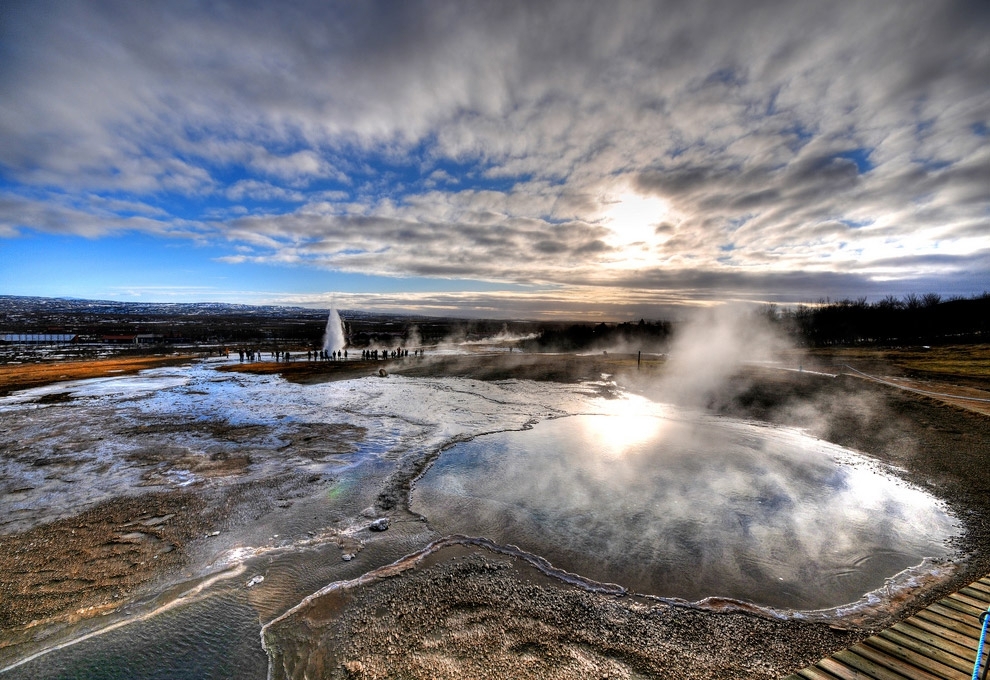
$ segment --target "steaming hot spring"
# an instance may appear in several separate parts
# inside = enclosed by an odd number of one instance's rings
[[[954,521],[939,502],[850,451],[793,430],[710,416],[626,396],[594,415],[574,415],[543,421],[527,429],[484,435],[449,448],[415,485],[411,503],[440,533],[485,536],[501,544],[512,544],[550,560],[555,566],[603,582],[615,583],[638,593],[695,601],[710,597],[733,598],[772,608],[818,611],[852,603],[898,576],[925,570],[930,559],[948,556],[947,539],[955,533]]]
[[[120,658],[130,677],[198,677],[203,659],[223,661],[223,677],[264,677],[268,659],[258,644],[259,623],[288,619],[265,630],[272,649],[298,649],[300,664],[326,650],[320,630],[310,630],[309,603],[323,614],[338,605],[311,598],[336,584],[357,582],[459,534],[517,548],[587,580],[616,584],[641,595],[698,602],[707,598],[738,600],[789,617],[839,621],[893,602],[927,574],[939,576],[960,528],[942,503],[874,460],[793,429],[721,416],[628,393],[615,382],[528,380],[523,366],[566,366],[581,358],[510,355],[495,348],[487,358],[475,351],[461,364],[445,355],[396,363],[386,380],[352,360],[355,377],[299,384],[221,357],[139,374],[55,384],[0,398],[5,427],[0,443],[15,454],[31,442],[32,454],[8,456],[5,471],[12,493],[4,521],[8,535],[39,530],[70,512],[85,512],[119,531],[119,540],[179,552],[150,535],[168,522],[193,521],[180,569],[146,573],[158,578],[117,613],[83,621],[101,634],[39,636],[0,657],[15,678],[79,676],[95,659]],[[456,375],[450,367],[487,365],[491,356],[517,373],[488,381]],[[338,352],[347,339],[338,315],[330,315],[325,348]],[[94,569],[76,549],[66,553],[72,569]],[[118,498],[144,509],[117,519]],[[57,461],[40,471],[34,461],[50,452]],[[368,528],[380,515],[391,522],[385,532]],[[691,402],[664,387],[649,393]],[[401,575],[388,583],[418,583]],[[440,547],[437,566],[448,568]],[[200,651],[188,655],[190,638]]]

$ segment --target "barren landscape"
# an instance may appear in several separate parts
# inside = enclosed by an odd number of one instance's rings
[[[52,657],[14,666],[18,659],[99,631],[105,623],[152,614],[212,573],[247,584],[261,555],[331,549],[338,557],[298,582],[271,574],[245,592],[266,628],[264,638],[276,677],[460,677],[485,672],[487,677],[581,677],[590,672],[607,677],[778,677],[849,643],[990,570],[990,425],[985,416],[930,393],[984,398],[979,386],[986,364],[984,352],[941,348],[930,363],[915,356],[907,367],[880,353],[803,355],[801,367],[741,367],[704,406],[711,413],[795,428],[865,454],[945,502],[963,526],[953,560],[881,605],[831,619],[782,614],[736,602],[689,603],[643,597],[568,578],[533,557],[471,540],[430,549],[419,559],[402,558],[441,538],[409,504],[409,489],[445,448],[471,431],[411,435],[374,448],[384,453],[371,474],[353,463],[377,426],[350,422],[357,406],[345,401],[338,404],[340,419],[267,421],[286,407],[256,403],[267,415],[250,424],[235,413],[217,419],[204,392],[203,412],[184,423],[154,409],[131,424],[118,423],[113,432],[132,441],[120,466],[141,471],[136,485],[77,506],[15,510],[0,547],[4,657],[12,677],[38,672]],[[35,440],[25,438],[28,424],[8,415],[34,403],[32,421],[108,397],[85,389],[90,382],[109,390],[125,371],[159,365],[180,392],[185,368],[200,363],[203,378],[221,386],[240,375],[293,382],[302,390],[354,385],[368,396],[392,385],[442,385],[484,396],[499,413],[518,411],[518,428],[548,408],[574,412],[631,395],[663,400],[664,358],[617,354],[541,355],[502,352],[419,357],[389,362],[246,363],[167,356],[133,361],[46,365],[44,375],[23,366],[0,372],[9,395],[3,435],[5,456],[35,469],[79,475],[103,434],[80,435],[79,424],[32,423]],[[32,493],[32,483],[9,478],[5,504]],[[341,584],[283,617],[294,601],[337,581]],[[535,395],[548,388],[545,406],[526,407],[519,388]],[[348,487],[344,502],[320,505],[329,489]],[[258,522],[281,536],[259,545]],[[388,518],[388,531],[367,533],[374,518]],[[404,412],[376,417],[423,418],[406,404]],[[916,386],[923,373],[925,392],[898,389],[895,385]],[[97,644],[100,635],[60,652]],[[882,383],[863,377],[846,366],[883,378]],[[109,641],[129,626],[105,634]],[[101,463],[111,475],[117,463]]]

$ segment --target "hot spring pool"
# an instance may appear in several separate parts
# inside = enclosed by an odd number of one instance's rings
[[[893,476],[863,456],[792,430],[688,413],[660,405],[648,412],[570,416],[542,422],[529,429],[484,435],[446,450],[414,486],[411,504],[441,533],[483,536],[502,544],[512,544],[550,560],[555,566],[599,581],[616,583],[639,593],[696,601],[708,597],[732,598],[770,607],[800,610],[826,609],[854,602],[901,571],[951,554],[947,541],[958,532],[953,518],[935,498]]]

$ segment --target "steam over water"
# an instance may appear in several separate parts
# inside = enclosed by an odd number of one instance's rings
[[[447,450],[417,484],[413,494],[414,509],[425,514],[437,531],[482,536],[544,556],[558,567],[642,593],[696,601],[710,596],[733,598],[771,607],[805,610],[830,608],[854,602],[900,571],[920,564],[925,557],[947,556],[946,539],[954,533],[953,521],[932,497],[868,466],[864,458],[793,431],[669,410],[650,414],[580,415],[539,423],[530,430],[483,436]]]

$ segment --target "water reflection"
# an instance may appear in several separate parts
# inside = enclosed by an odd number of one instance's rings
[[[929,557],[947,556],[946,539],[955,532],[952,519],[931,496],[879,471],[853,453],[792,431],[671,411],[649,410],[641,401],[612,401],[613,415],[583,415],[542,422],[530,430],[487,435],[449,449],[416,485],[412,502],[440,532],[485,536],[542,555],[558,566],[598,580],[615,582],[640,592],[696,600],[711,596],[731,597],[780,608],[819,609],[846,604],[883,585],[886,578]]]
[[[596,457],[608,460],[642,452],[644,445],[661,437],[661,432],[666,421],[655,417],[645,417],[641,414],[616,414],[609,417],[586,418],[578,419],[577,423],[583,430],[590,451],[596,452]]]

